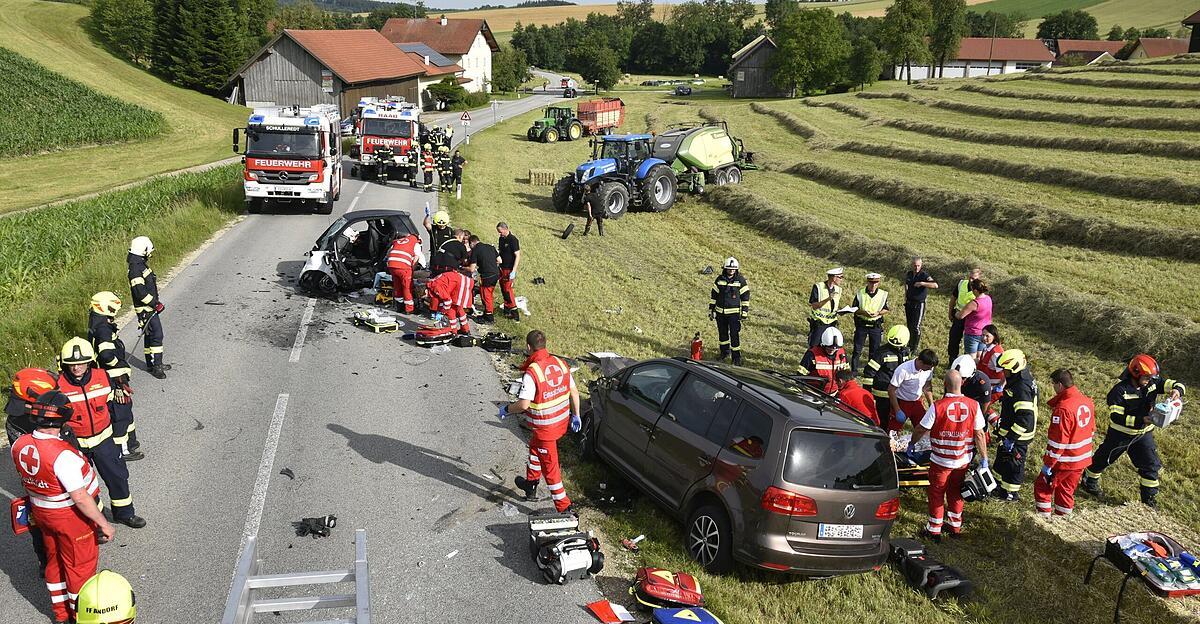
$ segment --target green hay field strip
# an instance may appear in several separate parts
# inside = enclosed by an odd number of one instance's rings
[[[1200,91],[1200,82],[1190,81],[1183,77],[1163,77],[1159,79],[1134,79],[1121,74],[1105,75],[1098,74],[1078,75],[1050,74],[1032,74],[1023,79],[1034,80],[1043,80],[1062,83],[1103,87],[1118,89],[1165,90],[1177,90]]]
[[[1200,109],[1200,98],[1176,98],[1126,97],[1076,92],[1057,92],[1049,90],[1017,88],[1022,85],[1016,81],[1011,81],[1002,88],[991,87],[983,84],[971,82],[960,85],[957,90],[980,94],[993,97],[1035,101],[1046,101],[1077,104],[1094,104],[1106,106],[1144,108],[1167,108]]]

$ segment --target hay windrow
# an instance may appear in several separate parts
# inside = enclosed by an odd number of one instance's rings
[[[1083,76],[1038,73],[1025,76],[1019,79],[1047,80],[1069,84],[1124,89],[1171,90],[1195,90],[1200,91],[1200,81],[1194,82],[1119,79],[1115,78],[1098,78]]]
[[[646,128],[646,132],[651,133],[656,133],[660,131],[660,119],[656,112],[652,111],[647,111],[644,116],[644,120]]]
[[[709,108],[703,107],[698,112],[698,116],[702,119],[708,122],[718,122],[723,121],[721,117]]]
[[[1053,70],[1047,73],[1054,75],[1075,75],[1092,71],[1101,71],[1107,73],[1125,73],[1151,77],[1160,76],[1200,77],[1200,70],[1167,67],[1163,68],[1144,67],[1140,65],[1107,65],[1079,70]]]
[[[1146,108],[1200,108],[1200,98],[1190,99],[1148,98],[1091,95],[1065,93],[1008,91],[972,82],[965,82],[957,88],[960,90],[995,97],[1039,101],[1052,101],[1056,102]]]
[[[814,143],[828,144],[829,140],[824,133],[814,126],[786,112],[768,106],[759,102],[753,102],[750,106],[753,111],[760,114],[771,116],[793,133]]]

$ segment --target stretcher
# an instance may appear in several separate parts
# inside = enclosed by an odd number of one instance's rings
[[[382,314],[374,310],[356,313],[350,320],[355,326],[364,327],[371,330],[375,333],[389,333],[399,330],[399,325],[395,317]]]
[[[914,463],[902,452],[894,452],[897,469],[899,482],[899,487],[906,488],[927,487],[929,484],[929,464],[927,459],[924,463]]]
[[[417,346],[426,347],[449,344],[456,337],[456,330],[449,327],[423,325],[414,332],[414,341]]]
[[[1127,585],[1130,579],[1137,578],[1156,596],[1166,599],[1200,595],[1200,561],[1176,540],[1162,533],[1147,531],[1111,536],[1105,540],[1104,551],[1093,559],[1084,578],[1084,584],[1090,584],[1097,562],[1104,560],[1124,574],[1116,600],[1113,622],[1117,624],[1121,621],[1121,610]]]

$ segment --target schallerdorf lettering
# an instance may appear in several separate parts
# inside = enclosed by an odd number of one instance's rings
[[[267,159],[255,159],[254,163],[256,166],[267,167],[286,167],[305,168],[310,167],[310,162],[301,160],[289,160]]]

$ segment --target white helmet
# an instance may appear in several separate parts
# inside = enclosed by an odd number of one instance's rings
[[[150,258],[154,250],[154,246],[150,238],[145,236],[138,236],[132,240],[129,251],[132,254]]]
[[[976,370],[976,364],[973,358],[969,355],[963,354],[954,359],[951,365],[951,370],[957,371],[964,380],[971,378],[974,374]]]
[[[730,257],[725,260],[725,262],[722,269],[729,270],[738,270],[740,265],[737,259],[733,257]]]
[[[820,345],[824,347],[830,347],[832,346],[840,348],[844,345],[844,337],[838,328],[830,327],[824,330],[820,338]]]

